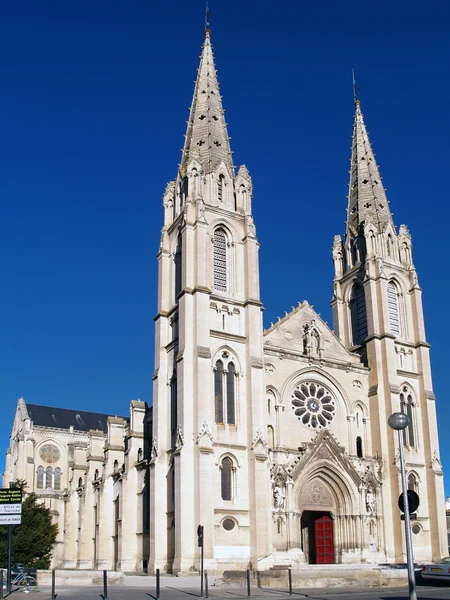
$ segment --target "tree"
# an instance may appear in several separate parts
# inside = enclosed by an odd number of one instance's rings
[[[50,511],[33,492],[29,493],[25,492],[26,483],[19,479],[14,486],[23,489],[24,497],[22,508],[22,524],[14,527],[13,532],[12,557],[12,564],[24,564],[27,568],[49,569],[53,548],[58,532],[58,525],[53,523]],[[4,568],[7,564],[8,536],[8,526],[0,526],[0,565]]]

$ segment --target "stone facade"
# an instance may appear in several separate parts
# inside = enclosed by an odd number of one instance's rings
[[[425,336],[420,287],[412,258],[411,237],[406,226],[395,228],[358,100],[355,104],[347,225],[344,241],[336,235],[332,251],[335,270],[332,301],[334,332],[305,300],[264,331],[259,286],[258,241],[252,214],[252,179],[244,165],[235,173],[209,35],[207,30],[177,179],[167,185],[164,197],[164,220],[159,249],[158,310],[155,319],[155,363],[152,413],[140,402],[131,402],[131,420],[109,417],[104,431],[60,430],[35,426],[23,401],[19,402],[4,481],[23,477],[35,491],[37,472],[41,446],[51,444],[59,448],[60,489],[37,490],[54,511],[61,530],[55,557],[58,566],[186,573],[200,568],[196,526],[203,524],[205,567],[213,573],[235,568],[267,568],[274,564],[405,562],[405,547],[397,500],[401,490],[396,434],[386,425],[390,413],[403,410],[411,420],[404,437],[409,487],[419,493],[421,502],[412,526],[416,560],[431,560],[447,554],[444,495],[428,347]]]

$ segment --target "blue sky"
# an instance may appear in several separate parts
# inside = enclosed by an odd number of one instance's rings
[[[29,2],[3,3],[0,9],[0,160],[2,195],[0,229],[2,288],[1,298],[0,394],[3,410],[0,433],[5,451],[17,400],[21,396],[31,402],[127,415],[129,401],[137,397],[150,402],[153,367],[153,318],[156,312],[157,254],[162,216],[161,198],[167,181],[175,177],[203,36],[203,1],[115,1]],[[432,361],[444,468],[450,469],[450,438],[445,436],[449,415],[447,296],[450,276],[447,257],[448,184],[450,113],[450,5],[447,1],[359,3],[324,0],[319,3],[210,0],[212,39],[236,165],[246,164],[254,180],[254,215],[261,247],[261,284],[265,325],[306,298],[331,325],[332,237],[344,229],[353,112],[351,70],[355,68],[365,118],[397,224],[406,223],[412,232],[414,259],[422,286],[428,339],[432,346]],[[445,486],[450,495],[450,475]]]

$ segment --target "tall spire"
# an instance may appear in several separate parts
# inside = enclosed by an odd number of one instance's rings
[[[354,84],[355,104],[355,112],[352,147],[349,192],[348,201],[347,232],[356,236],[362,223],[370,221],[380,232],[384,230],[387,223],[393,224],[386,194],[372,148],[368,136],[360,106],[360,102],[356,94],[356,84]]]
[[[232,156],[219,87],[210,38],[209,22],[209,13],[207,8],[205,27],[205,38],[200,59],[200,65],[194,91],[187,128],[181,163],[181,171],[184,172],[191,156],[199,155],[203,163],[204,175],[212,172],[223,161],[231,176],[234,175]]]

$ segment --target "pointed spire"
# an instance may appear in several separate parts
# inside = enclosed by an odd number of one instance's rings
[[[368,136],[360,106],[360,102],[356,94],[356,85],[354,82],[355,106],[355,113],[352,146],[347,223],[347,233],[356,236],[362,223],[370,221],[382,231],[387,223],[393,224],[386,194],[372,148]]]
[[[181,163],[181,172],[184,173],[187,165],[195,150],[199,151],[200,158],[203,163],[204,174],[210,173],[223,161],[232,176],[234,173],[234,169],[222,102],[220,94],[210,37],[208,17],[208,11],[205,26],[205,38],[200,59],[200,65],[194,91],[187,128]]]

